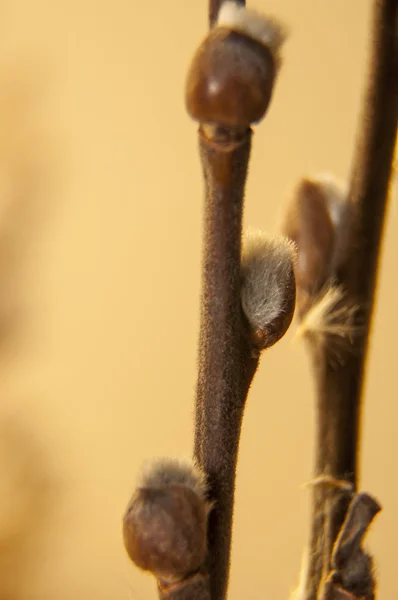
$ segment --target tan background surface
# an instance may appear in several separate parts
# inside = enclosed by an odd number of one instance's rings
[[[127,563],[121,540],[121,518],[142,460],[155,455],[190,455],[191,448],[200,273],[202,188],[194,125],[185,114],[182,90],[189,59],[207,29],[205,2],[114,0],[9,0],[0,4],[0,164],[1,198],[0,491],[0,599],[5,600],[108,600],[112,599],[145,600],[156,597],[154,582]],[[302,174],[329,170],[344,178],[348,173],[363,83],[371,0],[283,0],[259,0],[257,6],[283,18],[292,30],[285,54],[285,63],[267,120],[256,130],[247,195],[245,222],[274,230],[292,186]],[[242,435],[238,480],[230,600],[285,599],[297,581],[301,552],[307,537],[309,494],[299,486],[310,479],[313,430],[313,397],[308,360],[301,345],[292,343],[292,332],[264,357],[250,395]],[[380,598],[394,598],[398,593],[396,573],[398,417],[396,377],[398,200],[396,194],[391,203],[367,383],[361,458],[362,486],[383,501],[384,509],[369,538],[380,576]]]

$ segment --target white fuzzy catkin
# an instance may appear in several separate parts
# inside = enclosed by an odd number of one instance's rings
[[[292,275],[296,252],[294,244],[287,238],[280,236],[271,238],[261,231],[250,231],[244,241],[241,267],[242,273],[241,302],[244,312],[252,328],[262,330],[282,314],[286,308],[286,299],[290,292],[289,287],[295,284]]]
[[[296,331],[296,339],[301,338],[307,335],[311,335],[313,340],[318,343],[322,343],[327,339],[328,347],[328,361],[333,368],[344,363],[348,352],[353,350],[354,335],[359,334],[363,326],[355,321],[360,309],[359,305],[348,304],[343,289],[337,286],[331,285],[322,292],[314,301]]]
[[[191,461],[172,458],[157,458],[147,462],[144,466],[138,480],[138,488],[152,488],[161,487],[166,485],[179,484],[187,486],[200,496],[205,496],[206,492],[206,484],[205,477],[201,470],[190,462]]]
[[[300,337],[310,332],[321,339],[327,336],[333,336],[350,342],[353,334],[359,328],[354,326],[354,318],[358,310],[359,306],[347,306],[344,300],[345,294],[341,287],[335,286],[330,286],[320,295],[307,312],[299,326],[296,335]]]
[[[246,7],[231,1],[227,1],[222,4],[218,14],[217,25],[227,27],[232,30],[241,32],[266,46],[272,54],[278,66],[280,62],[280,53],[281,47],[286,37],[286,32],[281,23],[272,17],[266,16],[254,10],[247,9]]]

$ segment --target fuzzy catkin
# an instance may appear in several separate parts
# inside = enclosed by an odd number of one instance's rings
[[[155,488],[170,485],[185,485],[193,490],[198,496],[205,496],[206,492],[206,484],[205,477],[201,470],[189,461],[173,458],[157,458],[149,461],[145,464],[138,479],[138,487],[145,488]]]
[[[273,18],[251,9],[248,9],[240,4],[232,1],[227,1],[222,4],[217,19],[217,25],[229,28],[229,29],[240,32],[259,42],[268,48],[272,54],[278,67],[281,61],[280,51],[286,37],[286,31],[280,22]]]
[[[241,297],[243,310],[252,328],[263,330],[277,319],[286,311],[290,292],[290,286],[295,284],[292,275],[295,257],[295,245],[286,238],[281,236],[271,238],[259,230],[248,234],[244,243],[241,268],[242,272],[242,280]]]

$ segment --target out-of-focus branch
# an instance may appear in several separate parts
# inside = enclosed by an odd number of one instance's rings
[[[361,399],[367,346],[374,300],[378,262],[396,135],[398,111],[398,3],[394,0],[376,0],[374,5],[372,53],[363,113],[360,120],[358,142],[356,147],[348,196],[342,203],[338,202],[324,182],[304,182],[298,191],[294,208],[287,223],[287,232],[299,245],[298,274],[298,304],[313,364],[317,401],[317,429],[312,528],[309,553],[310,557],[304,596],[306,600],[320,599],[319,591],[332,569],[333,550],[350,507],[355,501]],[[344,580],[345,590],[357,597],[372,598],[374,586],[370,561],[366,590],[356,581]],[[327,598],[341,598],[341,589],[334,597],[329,590]]]

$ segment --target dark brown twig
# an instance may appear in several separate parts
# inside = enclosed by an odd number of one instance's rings
[[[398,5],[397,0],[377,0],[374,8],[373,47],[369,77],[369,87],[366,94],[364,111],[360,121],[360,133],[354,159],[348,205],[351,219],[345,219],[338,233],[341,239],[348,240],[345,257],[332,274],[333,279],[344,291],[345,306],[359,306],[356,324],[360,326],[353,329],[351,349],[344,351],[339,365],[331,360],[331,340],[327,335],[322,342],[309,335],[308,344],[312,358],[317,400],[317,430],[315,476],[329,475],[328,485],[319,484],[314,487],[312,532],[310,543],[310,562],[305,596],[306,600],[315,600],[322,581],[330,572],[333,547],[345,518],[352,494],[337,484],[340,479],[351,482],[354,490],[357,484],[357,466],[360,401],[363,384],[366,353],[374,299],[379,253],[395,142],[398,110],[398,96],[397,27]],[[329,484],[336,479],[336,485]]]
[[[209,141],[201,134],[200,139],[200,149],[206,188],[205,227],[201,329],[196,413],[195,458],[207,475],[211,496],[216,504],[210,514],[208,530],[209,568],[212,596],[213,600],[225,598],[229,561],[235,474],[240,430],[246,396],[257,366],[257,359],[252,357],[240,302],[240,263],[243,196],[250,150],[251,131],[247,131],[239,141],[222,144]]]
[[[164,600],[221,600],[225,597],[228,577],[235,475],[240,432],[246,396],[258,363],[258,357],[248,323],[245,319],[241,305],[241,243],[243,200],[251,143],[251,131],[248,127],[242,134],[235,130],[203,126],[199,130],[200,151],[206,188],[202,306],[194,454],[196,464],[204,474],[211,508],[209,516],[202,486],[197,491],[191,489],[191,474],[181,473],[178,466],[159,463],[144,479],[144,484],[135,492],[124,518],[125,547],[136,566],[153,572],[158,582],[159,597]]]
[[[241,302],[242,273],[241,268],[241,248],[243,201],[251,143],[251,124],[264,116],[272,94],[277,62],[272,50],[250,34],[220,26],[212,30],[195,55],[188,77],[186,98],[188,111],[200,124],[199,135],[200,153],[205,183],[205,223],[198,383],[197,389],[194,458],[207,476],[210,498],[214,505],[209,515],[207,566],[212,600],[223,600],[226,596],[229,567],[235,476],[239,439],[246,397],[258,363],[259,350],[275,342],[287,330],[294,308],[294,277],[287,293],[291,299],[287,314],[264,330],[260,327],[257,337],[243,314]],[[210,24],[214,24],[221,2],[210,0],[209,9]],[[261,26],[268,30],[275,25],[265,21]],[[282,40],[278,31],[275,39]],[[257,348],[255,339],[263,347]]]
[[[209,600],[224,600],[228,582],[235,475],[241,426],[246,397],[257,366],[261,350],[271,346],[283,336],[290,324],[295,307],[294,249],[288,240],[252,239],[252,245],[247,244],[243,264],[241,258],[243,201],[251,144],[251,125],[264,117],[270,101],[280,60],[279,53],[284,35],[276,20],[246,11],[232,2],[195,53],[188,73],[186,89],[186,107],[192,118],[199,122],[199,144],[205,184],[204,248],[198,382],[197,386],[194,458],[199,470],[166,460],[156,463],[147,471],[131,500],[123,521],[125,547],[131,559],[138,567],[151,572],[156,577],[160,597],[166,600]],[[210,12],[220,7],[211,2]]]

